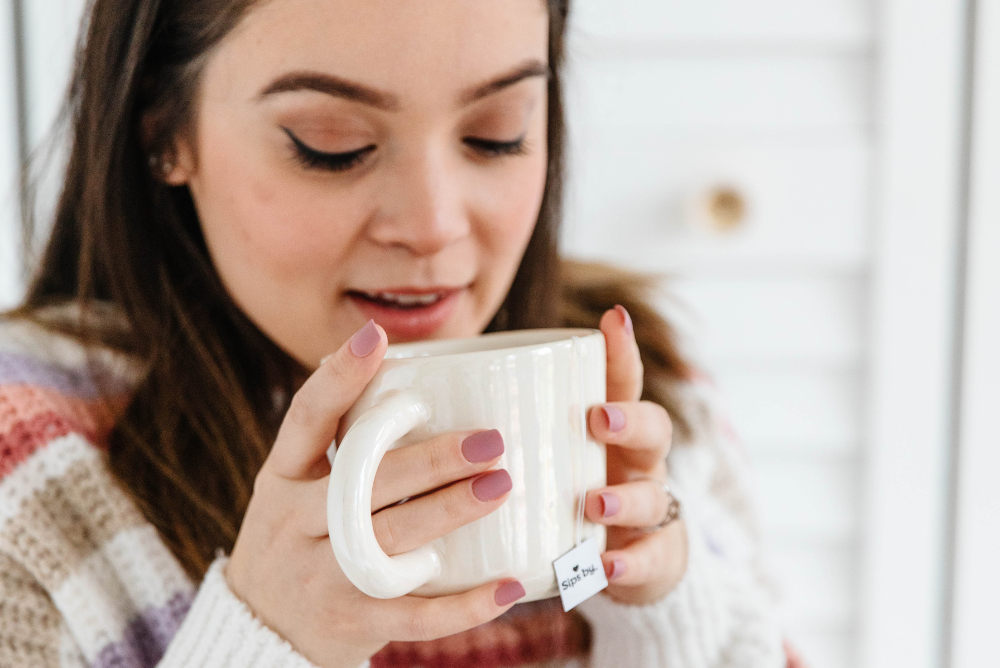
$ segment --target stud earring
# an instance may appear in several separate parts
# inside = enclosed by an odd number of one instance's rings
[[[148,158],[148,162],[151,170],[165,176],[174,170],[174,165],[166,156],[155,154],[150,154]]]

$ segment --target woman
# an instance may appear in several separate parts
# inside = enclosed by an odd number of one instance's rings
[[[785,662],[754,572],[754,547],[737,457],[703,413],[692,375],[675,351],[669,330],[638,293],[643,284],[621,272],[560,262],[556,253],[563,145],[560,69],[567,2],[532,0],[329,0],[96,0],[71,89],[73,147],[51,238],[23,305],[8,318],[0,338],[2,466],[0,665],[329,666],[505,665],[772,666]],[[341,574],[325,534],[326,450],[344,413],[377,370],[389,342],[478,335],[486,330],[599,324],[608,346],[608,403],[589,411],[589,429],[608,449],[608,487],[587,492],[586,517],[609,526],[608,590],[566,615],[554,600],[512,607],[525,590],[510,578],[450,597],[379,600],[364,597]],[[494,511],[511,488],[505,471],[490,471],[504,449],[497,431],[445,434],[386,456],[376,481],[373,521],[382,547],[391,554],[408,550]],[[687,506],[684,520],[670,515],[666,458],[674,432],[689,442],[670,453],[671,472]]]

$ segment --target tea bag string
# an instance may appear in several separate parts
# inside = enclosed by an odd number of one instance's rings
[[[579,546],[583,540],[583,526],[587,485],[586,465],[587,461],[587,433],[585,399],[585,391],[583,355],[583,347],[578,336],[572,336],[579,388],[580,428],[581,446],[578,450],[580,454],[580,460],[578,468],[581,475],[576,528],[576,545]]]

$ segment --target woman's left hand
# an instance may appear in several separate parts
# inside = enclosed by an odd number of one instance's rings
[[[666,410],[654,402],[640,401],[643,385],[643,368],[629,315],[623,307],[617,306],[602,315],[599,328],[605,334],[607,353],[607,403],[592,407],[588,416],[589,429],[594,439],[607,444],[607,487],[588,491],[584,513],[589,520],[607,526],[607,551],[601,556],[610,583],[605,593],[619,602],[638,605],[654,603],[673,591],[684,575],[687,565],[687,533],[683,519],[678,519],[655,531],[643,530],[660,524],[667,515],[670,500],[663,487],[667,480],[666,457],[671,446],[672,426]]]

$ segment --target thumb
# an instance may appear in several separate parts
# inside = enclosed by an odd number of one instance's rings
[[[316,477],[317,463],[321,458],[325,463],[326,453],[334,438],[341,418],[356,401],[380,366],[388,344],[385,330],[370,320],[334,353],[322,361],[319,367],[306,381],[293,397],[274,444],[263,468],[276,475],[291,479],[310,479]],[[329,467],[321,467],[323,476]]]

